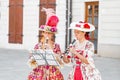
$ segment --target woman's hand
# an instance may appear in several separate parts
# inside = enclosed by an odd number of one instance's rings
[[[70,59],[65,55],[64,54],[62,58],[65,63],[69,63],[70,61]]]
[[[69,50],[71,53],[76,55],[77,52],[76,51],[75,47],[70,47]]]
[[[76,56],[84,63],[89,64],[88,61],[84,56],[80,54],[76,51],[75,47],[71,47],[70,50],[70,52]]]

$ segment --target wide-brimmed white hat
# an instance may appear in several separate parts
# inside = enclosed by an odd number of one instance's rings
[[[72,22],[70,25],[69,29],[74,29],[86,32],[91,32],[95,30],[95,29],[94,25],[93,25],[89,23],[83,22],[79,21],[81,22]]]

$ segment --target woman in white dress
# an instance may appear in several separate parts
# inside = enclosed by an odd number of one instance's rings
[[[101,76],[99,71],[95,67],[93,58],[92,58],[94,54],[94,44],[88,40],[89,38],[89,32],[91,32],[95,30],[94,26],[91,24],[83,22],[75,22],[71,23],[71,24],[69,29],[73,29],[74,30],[74,34],[76,39],[76,43],[75,41],[74,45],[70,46],[69,49],[69,53],[66,55],[62,57],[65,59],[63,59],[65,63],[73,62],[73,70],[69,73],[68,80],[101,80]]]

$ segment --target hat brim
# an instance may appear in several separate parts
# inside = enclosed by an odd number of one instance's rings
[[[85,32],[91,32],[95,30],[95,29],[94,25],[93,25],[89,23],[87,23],[90,27],[90,29],[84,28],[83,29],[83,24],[79,24],[81,25],[81,27],[77,27],[74,25],[78,24],[78,22],[75,22],[71,23],[70,27],[67,29],[71,29],[75,30],[73,29],[78,30]]]
[[[57,31],[53,32],[48,30],[39,28],[40,31],[48,32],[51,33],[55,33],[53,34],[59,33]]]
[[[42,27],[39,28],[40,31],[43,31],[51,33],[56,33],[54,34],[58,33],[56,29],[56,31],[51,31],[50,28],[52,27],[47,26],[46,28],[46,25],[41,25],[45,27],[44,28]]]

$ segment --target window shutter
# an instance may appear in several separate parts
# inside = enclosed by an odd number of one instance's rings
[[[23,30],[23,0],[10,0],[9,7],[9,35],[8,33],[9,39],[9,43],[18,43],[22,44],[22,40],[23,34],[22,35],[23,31],[22,28]]]

